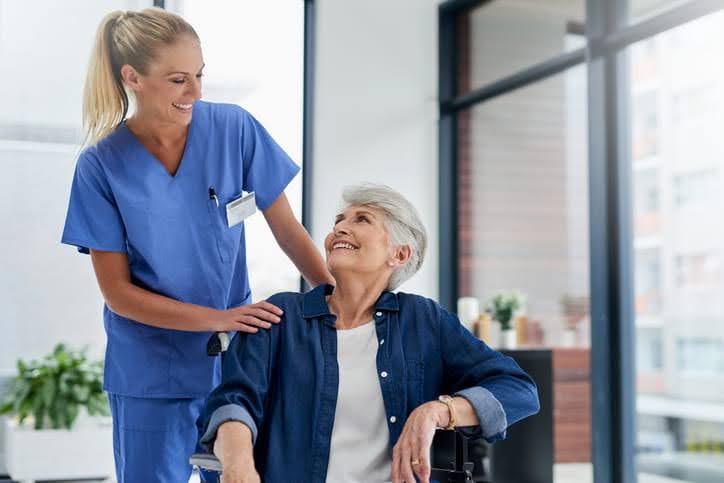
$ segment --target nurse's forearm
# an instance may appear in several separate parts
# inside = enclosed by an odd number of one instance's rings
[[[222,464],[225,472],[235,469],[248,470],[254,469],[253,450],[252,435],[250,429],[245,424],[235,421],[228,421],[219,426],[213,448],[213,452]]]
[[[129,283],[127,286],[118,290],[111,304],[107,296],[106,301],[112,311],[126,318],[156,327],[188,331],[220,331],[231,330],[231,327],[222,327],[218,310],[189,303],[181,302],[146,290]]]
[[[334,284],[334,280],[328,270],[322,257],[311,238],[302,225],[297,222],[295,227],[291,230],[290,238],[283,244],[280,243],[280,246],[311,286],[316,286],[325,283],[329,283]]]
[[[190,331],[220,331],[231,330],[231,327],[223,327],[223,318],[218,310],[179,301],[152,292],[136,286],[132,283],[126,254],[121,253],[92,251],[91,257],[98,284],[108,307],[114,312],[126,318],[157,327]]]
[[[325,283],[334,283],[334,279],[328,271],[325,262],[305,229],[296,218],[283,192],[272,204],[263,211],[266,220],[278,244],[295,265],[304,277],[313,287]]]

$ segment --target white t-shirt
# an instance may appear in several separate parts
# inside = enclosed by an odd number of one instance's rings
[[[389,482],[391,478],[391,459],[388,448],[389,442],[389,433],[376,364],[378,345],[374,321],[353,329],[337,331],[338,350],[339,384],[335,418],[331,438],[331,446],[326,481],[330,483],[370,483]]]

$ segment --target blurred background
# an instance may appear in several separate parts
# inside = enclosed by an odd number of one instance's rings
[[[294,210],[319,246],[332,225],[344,185],[367,181],[386,183],[407,196],[420,211],[430,237],[429,255],[421,271],[400,289],[438,299],[480,337],[527,363],[548,368],[539,386],[548,396],[549,430],[533,438],[549,455],[538,479],[519,479],[499,473],[493,481],[610,482],[724,481],[724,224],[718,220],[724,210],[724,61],[724,2],[707,0],[364,0],[165,0],[34,0],[0,0],[0,310],[0,389],[16,374],[16,360],[40,359],[60,343],[86,349],[90,359],[102,359],[105,346],[101,296],[88,258],[59,243],[81,135],[81,95],[88,59],[97,23],[108,12],[157,5],[183,15],[200,34],[205,63],[203,99],[239,104],[256,116],[303,170],[286,191]],[[247,253],[253,297],[259,301],[276,292],[300,289],[300,276],[275,243],[261,215],[247,220]],[[5,419],[0,427],[0,475],[21,480],[7,469],[11,459],[29,468],[22,481],[66,479],[62,462],[42,462]],[[514,341],[506,341],[490,302],[499,293],[521,295],[513,317]],[[513,447],[523,461],[535,447]],[[510,433],[512,444],[529,436]],[[110,476],[90,473],[76,479]]]

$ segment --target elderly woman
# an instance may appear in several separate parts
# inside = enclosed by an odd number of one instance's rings
[[[431,470],[429,452],[436,427],[479,426],[479,435],[491,441],[504,438],[507,426],[539,411],[536,385],[511,358],[501,355],[470,334],[455,316],[430,299],[411,294],[391,292],[421,268],[427,243],[425,230],[413,206],[399,194],[384,186],[366,185],[346,189],[344,195],[345,207],[337,216],[331,233],[325,239],[327,264],[337,286],[322,285],[305,294],[283,293],[272,296],[268,301],[284,310],[282,323],[254,334],[238,333],[234,339],[223,363],[222,384],[210,394],[200,420],[203,444],[217,455],[224,467],[224,482],[290,482],[401,482],[428,481]]]

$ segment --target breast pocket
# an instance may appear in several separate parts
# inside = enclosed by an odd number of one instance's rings
[[[207,200],[207,207],[210,219],[211,226],[215,237],[220,258],[222,262],[228,262],[234,259],[238,253],[243,222],[230,228],[226,218],[226,204],[235,198],[233,197],[223,198],[219,198],[218,205],[216,200],[212,199]]]
[[[416,360],[409,360],[406,362],[407,378],[407,391],[411,409],[413,409],[424,403],[424,362]]]

